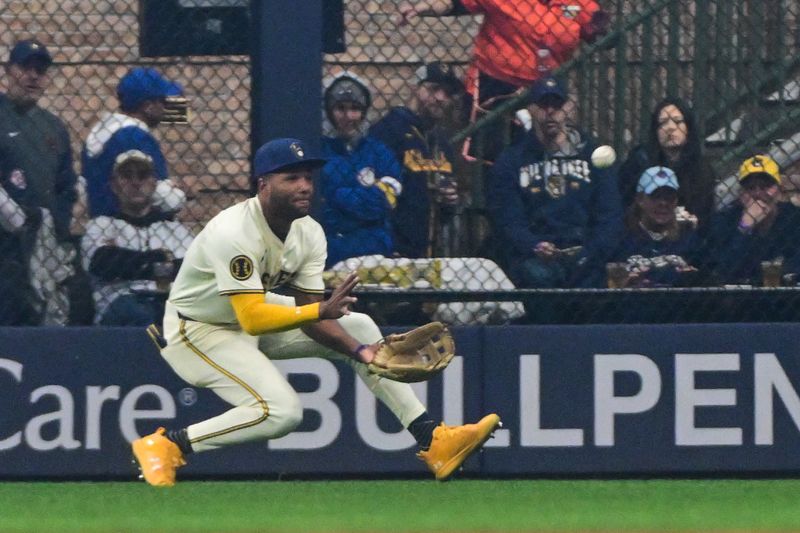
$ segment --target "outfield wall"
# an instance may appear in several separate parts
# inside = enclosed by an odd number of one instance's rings
[[[433,415],[453,424],[496,410],[506,425],[481,455],[465,464],[468,472],[492,475],[668,474],[672,473],[787,474],[800,472],[800,392],[799,326],[794,324],[722,325],[531,326],[458,328],[455,332],[459,355],[441,377],[415,387]],[[185,386],[164,363],[143,331],[129,328],[94,328],[42,329],[0,328],[0,477],[118,477],[132,474],[128,441],[160,425],[179,427],[220,412],[226,406],[210,392]],[[316,358],[277,362],[298,390],[305,406],[304,421],[297,432],[266,444],[253,444],[196,457],[181,473],[184,478],[194,475],[357,474],[393,474],[424,473],[423,466],[414,456],[414,441],[346,367]]]

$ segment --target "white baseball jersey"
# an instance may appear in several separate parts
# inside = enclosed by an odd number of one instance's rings
[[[326,240],[321,226],[309,216],[294,220],[285,241],[281,241],[268,226],[257,197],[253,197],[223,211],[213,218],[193,241],[186,254],[171,291],[169,300],[180,314],[197,321],[214,324],[238,324],[237,319],[228,295],[236,293],[262,293],[286,284],[299,291],[322,294],[324,290],[322,274],[326,257]]]

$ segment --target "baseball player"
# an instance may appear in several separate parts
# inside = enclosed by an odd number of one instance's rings
[[[221,212],[211,220],[190,245],[172,288],[165,311],[161,354],[178,375],[194,386],[209,388],[234,407],[216,417],[168,432],[163,427],[131,444],[144,479],[153,486],[173,486],[177,468],[185,464],[186,455],[255,440],[278,438],[292,431],[302,420],[302,408],[298,396],[268,357],[321,356],[346,358],[378,398],[382,400],[416,439],[421,449],[418,455],[440,481],[446,479],[486,440],[501,421],[494,413],[476,423],[459,426],[436,425],[408,385],[371,375],[366,366],[374,358],[381,333],[369,317],[348,311],[355,298],[350,294],[359,279],[353,272],[323,301],[322,271],[326,256],[326,242],[322,228],[308,214],[313,190],[312,171],[326,162],[310,156],[301,140],[282,138],[264,144],[253,158],[258,195]],[[283,297],[266,292],[280,286],[290,295]]]

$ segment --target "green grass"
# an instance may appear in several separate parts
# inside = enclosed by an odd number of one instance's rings
[[[800,531],[800,480],[701,480],[611,481],[457,480],[446,483],[427,481],[276,481],[254,482],[183,482],[171,489],[154,489],[142,483],[0,483],[0,531],[94,532],[98,531],[319,532],[518,532],[603,531],[659,532]]]

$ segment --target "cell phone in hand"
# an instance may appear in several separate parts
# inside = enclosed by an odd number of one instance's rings
[[[576,255],[580,253],[582,249],[582,246],[575,246],[571,247],[563,248],[556,249],[555,254],[558,255],[571,257]]]

